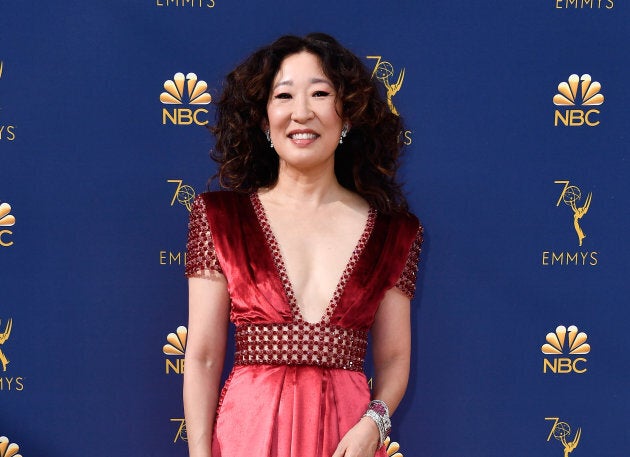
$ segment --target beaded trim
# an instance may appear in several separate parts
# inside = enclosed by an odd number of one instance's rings
[[[223,273],[216,253],[211,231],[208,221],[206,211],[206,205],[202,195],[198,195],[194,201],[192,206],[190,215],[186,257],[185,262],[185,275],[188,277],[196,277],[207,278],[212,277],[212,271]]]
[[[279,244],[272,230],[265,211],[257,192],[251,192],[250,197],[253,207],[271,253],[295,320],[299,323],[309,324],[309,322],[304,320],[301,314],[292,285],[288,276],[286,268]],[[331,299],[320,322],[325,324],[329,322],[338,304],[347,283],[350,278],[359,259],[369,239],[374,227],[377,214],[377,210],[370,206],[365,227],[342,274]]]
[[[313,365],[328,368],[335,368],[353,371],[362,371],[367,347],[367,331],[305,322],[293,323],[261,324],[238,325],[235,335],[236,342],[235,365],[255,365],[259,364],[280,365]]]
[[[214,422],[215,426],[216,426],[216,422],[221,409],[223,404],[224,399],[226,395],[234,374],[234,370],[232,370],[229,375],[224,384],[221,390],[217,405],[215,417]]]
[[[416,289],[416,284],[419,258],[421,250],[421,246],[423,241],[423,228],[420,224],[416,236],[410,248],[405,266],[395,286],[399,288],[409,299],[413,299]]]

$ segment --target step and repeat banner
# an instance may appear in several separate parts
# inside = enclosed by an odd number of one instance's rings
[[[409,390],[394,417],[390,455],[450,457],[455,456],[622,457],[630,453],[630,348],[628,344],[630,215],[626,196],[630,177],[628,138],[630,15],[627,3],[616,0],[460,1],[357,1],[151,0],[92,2],[61,0],[53,2],[2,2],[0,15],[0,456],[187,456],[187,438],[181,394],[187,331],[187,284],[183,273],[188,216],[193,198],[205,189],[215,167],[208,157],[214,141],[208,131],[225,74],[254,50],[283,34],[330,33],[363,59],[393,111],[405,120],[403,176],[411,207],[426,227],[417,296],[413,302],[413,359]]]

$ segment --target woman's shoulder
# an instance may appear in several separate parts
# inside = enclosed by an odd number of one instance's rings
[[[413,229],[418,230],[422,230],[422,224],[417,216],[413,213],[409,211],[397,211],[392,213],[383,215],[381,216],[385,219],[387,219],[390,224],[397,225],[407,226]]]
[[[207,219],[208,221],[238,218],[243,214],[243,208],[248,202],[251,194],[225,190],[208,191],[198,194],[190,206],[191,218],[198,218]]]
[[[201,201],[206,207],[210,205],[219,206],[246,200],[249,199],[250,193],[244,192],[240,192],[229,190],[218,190],[214,191],[206,191],[199,194],[195,197],[195,201]]]
[[[414,213],[407,211],[403,211],[381,216],[385,223],[386,229],[389,234],[388,238],[392,240],[397,245],[406,247],[412,245],[422,246],[424,236],[424,227],[418,218]]]

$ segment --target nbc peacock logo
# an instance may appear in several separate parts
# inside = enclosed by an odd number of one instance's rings
[[[163,85],[165,91],[161,93],[159,98],[161,103],[165,105],[182,105],[186,104],[194,106],[207,105],[211,103],[212,99],[211,95],[207,92],[208,86],[205,81],[198,79],[197,75],[191,72],[185,75],[179,71],[170,79],[166,80]],[[171,110],[165,107],[162,109],[162,124],[165,125],[169,122],[175,125],[205,125],[209,122],[205,118],[208,113],[208,109],[202,108],[193,109],[176,107]]]
[[[163,347],[163,353],[168,356],[178,357],[174,359],[170,358],[166,358],[166,363],[165,370],[166,374],[184,374],[184,360],[183,356],[185,355],[187,336],[187,328],[184,326],[179,326],[174,333],[169,333],[166,338],[167,342]]]
[[[555,330],[555,332],[551,332],[546,335],[546,343],[541,346],[542,353],[549,356],[557,356],[550,359],[544,357],[543,368],[543,373],[550,372],[558,374],[578,373],[579,374],[585,373],[587,370],[583,365],[588,361],[583,356],[589,353],[591,348],[587,341],[588,337],[586,333],[578,331],[577,326],[573,325],[567,327],[560,325]]]
[[[16,443],[11,443],[9,439],[5,436],[0,436],[0,457],[23,457],[19,453],[19,447]]]
[[[558,92],[554,95],[553,100],[554,105],[561,107],[565,107],[564,112],[559,108],[555,110],[554,121],[555,127],[560,124],[570,127],[574,127],[586,125],[592,127],[599,125],[600,121],[596,118],[601,114],[599,110],[592,107],[603,105],[604,101],[604,96],[601,92],[602,86],[598,81],[593,81],[591,75],[584,73],[581,77],[576,74],[571,74],[567,80],[560,83],[557,88]],[[578,106],[586,107],[582,109],[574,108]]]
[[[13,241],[9,240],[13,233],[11,230],[5,227],[10,227],[14,226],[16,222],[16,218],[11,213],[12,208],[10,204],[4,202],[0,204],[0,247],[9,247],[13,245]]]
[[[386,453],[388,457],[403,457],[403,455],[400,451],[401,448],[399,443],[395,441],[391,441],[390,437],[387,437],[383,443],[386,449]]]

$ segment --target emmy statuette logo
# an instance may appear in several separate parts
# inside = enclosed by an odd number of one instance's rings
[[[389,61],[383,60],[382,56],[379,55],[375,56],[365,56],[369,59],[376,60],[372,73],[372,79],[376,78],[384,87],[386,92],[386,98],[388,106],[391,112],[399,117],[399,113],[393,102],[393,98],[402,88],[405,76],[405,68],[402,68],[398,73],[395,82],[392,82],[396,72],[393,66]],[[412,130],[405,130],[401,132],[401,142],[405,145],[410,145],[412,142]]]
[[[547,439],[548,443],[552,437],[559,441],[563,448],[563,456],[568,457],[571,452],[576,449],[580,441],[582,434],[581,428],[578,428],[572,438],[571,435],[572,431],[570,425],[566,422],[561,422],[559,417],[546,417],[545,421],[554,421]]]
[[[4,140],[11,141],[15,139],[15,125],[0,125],[0,141]],[[2,78],[4,66],[4,62],[0,60],[0,79]]]
[[[12,327],[12,320],[10,317],[7,321],[4,332],[0,333],[0,363],[2,366],[2,371],[5,372],[7,371],[7,365],[9,364],[9,360],[3,352],[1,347],[9,338],[11,333]],[[0,322],[1,325],[1,319]]]
[[[163,353],[168,356],[173,356],[178,357],[174,360],[166,358],[165,374],[173,373],[178,374],[184,374],[184,360],[183,356],[185,355],[187,336],[187,328],[184,326],[180,326],[176,329],[176,333],[169,333],[166,339],[168,343],[163,346]]]
[[[12,334],[13,326],[13,318],[9,318],[5,320],[4,325],[2,319],[0,319],[0,331],[1,329],[0,338],[0,392],[5,391],[22,391],[24,388],[24,377],[19,376],[8,375],[10,360],[6,353],[4,351],[4,347]]]
[[[14,226],[16,221],[15,217],[11,214],[11,206],[7,203],[0,203],[0,247],[9,247],[13,245],[13,241],[10,240],[11,235],[13,235],[12,231],[6,228]]]
[[[176,201],[185,207],[190,213],[192,206],[192,204],[196,196],[195,191],[191,186],[183,184],[183,180],[179,179],[168,179],[166,182],[176,184],[177,186],[170,204],[173,207]]]
[[[560,109],[555,109],[554,120],[554,126],[561,124],[568,127],[576,127],[586,125],[590,127],[595,127],[601,123],[597,118],[600,114],[599,110],[591,107],[603,105],[604,97],[601,93],[601,85],[598,81],[593,81],[589,74],[584,74],[580,77],[576,74],[569,75],[568,82],[561,82],[558,86],[558,92],[553,98],[554,105],[561,107],[571,107],[565,109],[564,112]],[[581,109],[573,108],[580,105],[589,109]]]
[[[582,246],[583,241],[586,236],[579,223],[580,219],[587,213],[590,207],[592,199],[592,194],[590,191],[581,205],[582,195],[580,188],[574,185],[570,185],[569,181],[559,180],[553,182],[556,184],[563,184],[564,186],[556,205],[558,207],[562,202],[572,210],[573,214],[573,224],[578,240],[579,246]]]
[[[557,374],[565,374],[574,373],[581,374],[587,371],[585,364],[588,360],[582,356],[590,353],[590,344],[586,343],[588,338],[587,334],[583,332],[579,332],[577,326],[573,325],[566,327],[561,325],[556,328],[555,332],[551,332],[546,335],[546,343],[541,346],[542,353],[548,356],[556,356],[543,359],[543,373],[551,372]]]
[[[16,443],[11,443],[9,439],[5,436],[0,436],[0,457],[23,457],[19,453],[19,447]]]
[[[568,180],[556,180],[553,184],[558,184],[563,186],[555,203],[555,207],[569,207],[572,215],[572,230],[575,234],[575,238],[570,237],[578,242],[573,245],[581,250],[546,250],[542,252],[542,266],[596,266],[599,260],[598,258],[599,252],[591,250],[582,250],[587,234],[582,226],[582,222],[591,207],[593,199],[592,191],[585,195],[579,187],[573,184]],[[570,219],[567,220],[567,230]]]
[[[402,87],[405,75],[405,68],[402,68],[399,73],[395,83],[390,82],[390,78],[394,76],[395,72],[393,65],[389,61],[382,60],[382,56],[367,56],[368,59],[375,59],[376,61],[372,74],[372,78],[376,77],[383,85],[386,90],[386,95],[388,106],[393,114],[400,115],[393,103],[392,99],[399,91]]]
[[[174,76],[172,80],[166,80],[163,85],[165,90],[160,96],[160,102],[165,105],[182,105],[186,103],[193,106],[207,105],[211,103],[212,99],[211,95],[206,92],[208,86],[206,82],[198,79],[197,75],[191,72],[186,75],[178,71]],[[205,125],[209,123],[206,117],[208,110],[204,108],[198,108],[193,110],[189,108],[174,108],[170,111],[167,107],[162,109],[162,123],[164,126],[168,122],[175,125]]]
[[[174,206],[176,202],[177,202],[183,206],[190,212],[196,195],[193,187],[183,184],[183,180],[179,179],[168,179],[166,183],[175,184],[176,186],[175,190],[171,199],[170,206]],[[186,251],[175,251],[163,249],[159,251],[159,264],[163,266],[178,266],[185,265],[186,259]]]

